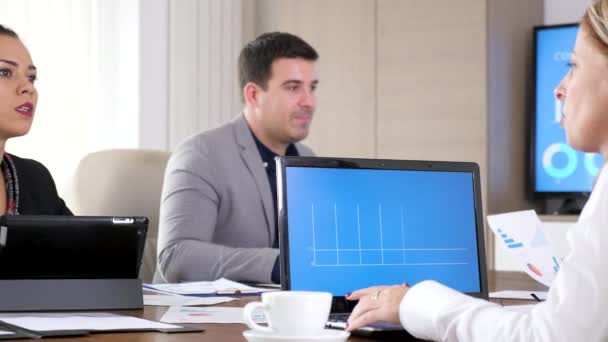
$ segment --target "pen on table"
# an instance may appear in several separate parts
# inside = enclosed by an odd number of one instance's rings
[[[541,299],[534,293],[529,294],[532,296],[530,297],[533,297],[537,302],[541,302]]]

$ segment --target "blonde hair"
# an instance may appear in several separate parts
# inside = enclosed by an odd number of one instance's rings
[[[581,21],[581,27],[586,29],[590,35],[599,45],[602,50],[608,54],[608,0],[592,0],[587,8],[586,12]]]

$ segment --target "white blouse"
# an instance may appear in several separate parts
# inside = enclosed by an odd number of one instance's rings
[[[603,167],[594,189],[577,223],[569,230],[567,237],[570,248],[570,252],[560,266],[560,270],[549,291],[547,300],[534,306],[530,312],[526,313],[506,310],[499,305],[467,296],[433,281],[424,281],[412,287],[400,303],[400,319],[403,326],[416,337],[438,341],[528,341],[608,341],[608,167]]]

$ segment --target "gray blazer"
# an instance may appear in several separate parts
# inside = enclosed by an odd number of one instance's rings
[[[182,142],[173,153],[167,165],[161,199],[158,240],[158,269],[155,281],[179,282],[185,281],[214,280],[223,277],[237,281],[270,283],[273,267],[279,251],[271,247],[275,238],[273,201],[267,175],[254,139],[242,113],[231,122],[209,131],[191,137]],[[309,148],[301,144],[296,144],[299,154],[305,156],[314,154]]]

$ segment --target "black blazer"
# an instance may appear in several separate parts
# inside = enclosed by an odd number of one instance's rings
[[[34,160],[21,158],[10,154],[11,157],[14,162],[17,173],[19,185],[19,199],[18,208],[20,214],[41,215],[73,215],[65,203],[59,196],[53,179],[50,173],[46,167],[40,163]]]

